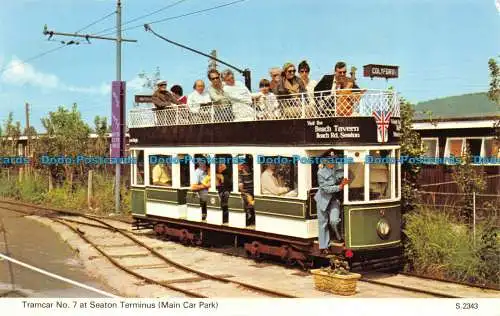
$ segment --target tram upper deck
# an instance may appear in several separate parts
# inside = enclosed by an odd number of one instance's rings
[[[377,144],[381,143],[394,144],[399,143],[400,121],[400,101],[397,94],[391,90],[336,90],[332,95],[331,91],[282,96],[275,98],[266,98],[254,99],[252,104],[233,102],[229,104],[215,104],[211,103],[191,108],[182,105],[160,110],[149,108],[137,108],[130,111],[128,119],[131,141],[138,146],[153,146],[176,145],[184,146],[246,144],[251,145],[278,145],[355,144]]]

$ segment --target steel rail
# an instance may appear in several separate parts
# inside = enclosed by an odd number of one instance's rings
[[[383,282],[384,281],[375,280],[364,277],[362,277],[359,281],[378,285],[383,286],[399,289],[407,291],[420,293],[445,298],[462,298],[464,297],[449,294],[445,293],[432,291],[413,287],[411,287]]]
[[[146,249],[155,256],[168,264],[177,268],[197,275],[204,278],[217,281],[224,283],[234,284],[251,290],[261,292],[267,295],[284,298],[297,298],[295,296],[238,281],[233,280],[229,280],[225,278],[216,276],[191,268],[167,258],[157,251],[136,238],[130,235],[122,229],[117,228],[101,219],[79,213],[62,210],[53,209],[46,207],[40,207],[28,204],[9,201],[8,204],[17,204],[28,207],[41,208],[58,213],[69,214],[82,217],[100,223],[101,225],[92,224],[79,221],[67,220],[71,222],[77,222],[77,224],[91,226],[116,232],[131,240],[138,245]],[[44,216],[69,228],[78,235],[119,268],[137,277],[156,284],[167,287],[173,290],[181,292],[194,297],[206,297],[204,296],[193,296],[199,294],[181,289],[143,276],[121,265],[114,259],[108,255],[98,246],[93,243],[81,232],[66,222],[64,218],[60,219]],[[16,209],[8,209],[12,211],[24,213],[23,211]],[[30,213],[30,215],[38,215],[35,213]],[[0,203],[4,203],[1,199]]]

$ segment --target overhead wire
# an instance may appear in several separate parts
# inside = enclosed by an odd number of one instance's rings
[[[147,14],[145,14],[122,23],[122,27],[129,24],[139,20],[143,18],[145,18],[158,13],[167,9],[171,8],[184,2],[188,0],[180,0],[175,2],[156,10]],[[99,35],[107,32],[113,30],[117,30],[116,26],[114,27],[110,27],[100,31],[93,34],[91,35]]]
[[[116,11],[114,11],[101,18],[80,29],[75,32],[75,34],[76,34],[98,23],[106,19],[115,14],[116,14]]]
[[[206,12],[218,9],[232,5],[242,2],[247,1],[245,0],[236,0],[238,1],[234,1],[220,5],[211,7],[205,9],[194,11],[179,15],[165,18],[147,23],[148,25],[160,23],[176,19]],[[122,31],[125,31],[144,27],[144,24],[140,24],[142,25],[137,25],[129,27],[122,29]],[[102,35],[102,36],[106,36],[114,33],[107,33]]]

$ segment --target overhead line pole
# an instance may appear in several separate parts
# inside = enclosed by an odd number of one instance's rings
[[[82,38],[86,39],[89,43],[91,39],[110,40],[116,42],[116,81],[121,81],[121,46],[122,42],[137,42],[137,40],[127,39],[122,39],[121,12],[121,0],[117,0],[116,11],[116,25],[117,29],[116,38],[95,35],[83,34],[72,33],[56,32],[48,29],[46,24],[44,28],[43,34],[49,36],[49,39],[56,35],[60,36],[64,36]],[[115,212],[120,212],[120,206],[121,200],[120,196],[121,170],[121,165],[117,163],[115,171]],[[121,138],[125,137],[125,135],[120,135]],[[120,139],[120,143],[123,144],[123,143]],[[121,124],[125,124],[122,121]]]
[[[116,42],[116,81],[121,81],[121,49],[122,37],[121,14],[121,1],[117,0],[117,10],[116,12],[117,16],[116,23],[117,27]],[[121,196],[120,197],[121,179],[121,165],[117,163],[115,166],[115,212],[118,213],[120,212]],[[122,139],[120,138],[120,144],[123,144]],[[125,136],[120,134],[120,137],[123,137]],[[122,147],[121,150],[125,150]],[[124,122],[119,122],[122,124]]]

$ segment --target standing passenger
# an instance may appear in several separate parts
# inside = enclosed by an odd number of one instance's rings
[[[269,70],[270,78],[271,78],[270,83],[270,90],[275,94],[277,94],[277,88],[281,80],[281,69],[278,67],[274,67]]]
[[[210,182],[206,183],[205,179],[207,175],[207,167],[206,163],[205,158],[197,159],[198,163],[198,167],[195,171],[195,184],[191,185],[191,190],[199,192],[198,193],[200,201],[200,205],[202,212],[202,220],[206,220],[207,212],[208,192],[208,188],[210,188]]]
[[[214,117],[214,122],[227,122],[232,121],[234,117],[231,108],[231,103],[223,88],[221,77],[219,73],[216,69],[210,69],[208,72],[208,77],[211,83],[208,91],[211,99],[213,103]]]
[[[330,236],[329,225],[333,228],[336,240],[340,241],[341,237],[337,227],[338,223],[340,223],[340,201],[337,193],[341,192],[343,189],[345,184],[349,184],[349,180],[342,177],[343,175],[336,171],[334,163],[328,162],[321,165],[317,172],[319,188],[314,198],[316,202],[319,230],[319,235],[318,239],[319,243],[319,249],[323,254],[328,253],[328,248],[330,244]],[[322,158],[334,159],[335,157],[333,150],[329,150],[322,155]]]
[[[242,83],[238,81],[235,81],[234,75],[232,71],[228,69],[229,70],[224,71],[222,75],[225,84],[223,88],[224,92],[231,102],[232,106],[232,110],[234,114],[234,121],[239,121],[250,120],[254,119],[255,115],[255,111],[252,107],[252,97],[250,92],[246,86]]]
[[[251,162],[245,158],[246,161],[238,165],[239,170],[238,179],[239,185],[239,189],[241,194],[243,206],[246,214],[246,224],[247,226],[255,224],[254,196],[254,191],[253,174],[250,167]]]

